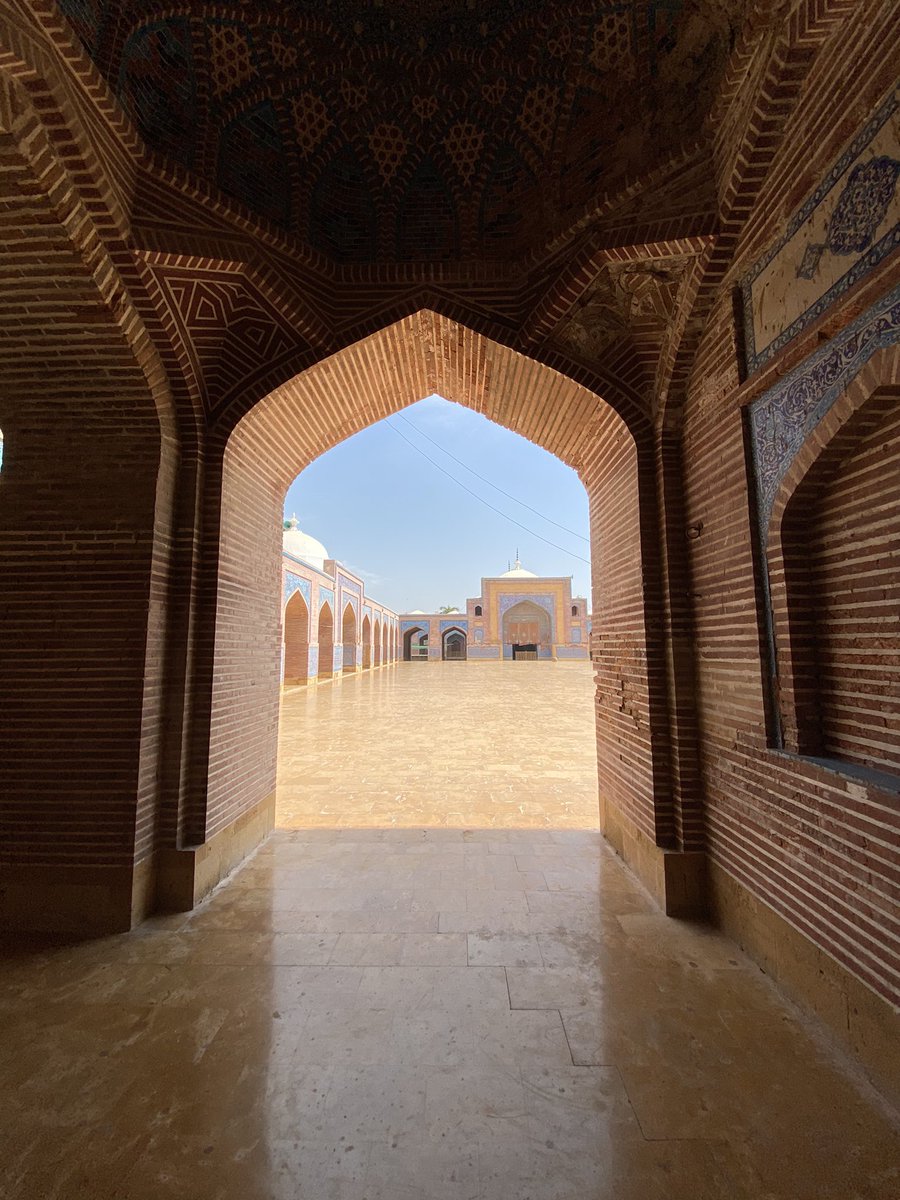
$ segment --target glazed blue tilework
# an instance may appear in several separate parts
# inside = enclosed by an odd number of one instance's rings
[[[309,582],[301,577],[296,575],[291,572],[285,571],[283,574],[283,604],[286,604],[292,595],[296,592],[300,592],[309,607],[311,603],[311,586]]]
[[[320,611],[323,604],[327,601],[330,605],[333,613],[335,606],[335,598],[334,591],[331,589],[320,587],[319,592],[319,603]]]
[[[576,647],[556,646],[556,654],[558,659],[563,659],[584,660],[588,658],[588,653],[585,647]]]
[[[455,620],[451,619],[441,620],[439,628],[442,633],[446,630],[452,628],[459,628],[464,632],[468,632],[468,624],[466,618]]]
[[[898,286],[841,333],[808,358],[773,387],[755,399],[749,407],[748,414],[757,499],[760,535],[765,544],[773,504],[779,487],[791,464],[810,433],[876,351],[900,341],[900,290]]]
[[[544,609],[550,615],[552,628],[555,628],[555,601],[552,596],[544,594],[515,594],[511,595],[501,595],[499,602],[499,618],[501,622],[506,612],[512,607],[522,602],[530,602]]]
[[[350,592],[361,598],[362,594],[362,590],[361,586],[340,572],[338,572],[336,581],[342,590]]]
[[[886,155],[862,162],[850,173],[829,223],[825,242],[808,246],[797,272],[798,278],[813,279],[823,254],[861,255],[833,285],[764,347],[756,347],[753,313],[753,284],[815,212],[846,172],[900,107],[900,96],[895,91],[883,104],[835,164],[809,198],[790,220],[783,235],[754,266],[742,282],[745,342],[748,372],[755,371],[805,328],[820,317],[835,300],[866,275],[900,243],[900,221],[889,228],[877,242],[873,241],[875,232],[884,218],[900,177],[900,163]]]

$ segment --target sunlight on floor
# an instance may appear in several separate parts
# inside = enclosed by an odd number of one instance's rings
[[[464,663],[405,664],[315,687],[286,689],[282,703],[277,825],[282,828],[337,827],[397,827],[598,829],[599,825],[592,671],[589,663],[536,663],[482,664]]]

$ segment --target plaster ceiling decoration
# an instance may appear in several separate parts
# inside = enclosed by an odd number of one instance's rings
[[[642,337],[657,335],[661,340],[675,312],[679,289],[692,259],[688,256],[643,262],[610,263],[604,266],[595,280],[555,330],[554,340],[584,358],[599,355],[618,339],[640,330]]]
[[[698,138],[733,41],[744,0],[579,0],[555,5],[542,0],[500,0],[488,5],[467,0],[393,0],[259,0],[255,2],[166,5],[159,0],[60,0],[63,11],[152,150],[185,168],[340,263],[505,257],[559,232],[595,201],[660,166]],[[433,221],[424,204],[437,204]]]
[[[256,374],[266,371],[272,363],[303,347],[291,322],[278,312],[260,290],[239,271],[211,271],[155,268],[154,273],[160,285],[166,306],[181,331],[197,377],[202,383],[206,405],[211,409],[239,386],[245,386]]]

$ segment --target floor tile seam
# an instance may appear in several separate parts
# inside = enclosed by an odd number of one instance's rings
[[[682,1140],[687,1141],[710,1141],[714,1139],[668,1139],[652,1138],[647,1135],[635,1104],[630,1094],[623,1072],[617,1063],[611,1063],[611,1067],[615,1072],[620,1082],[628,1104],[636,1123],[642,1139],[647,1144],[669,1140],[676,1141]]]
[[[575,1057],[561,1010],[558,1007],[556,1010],[567,1046],[573,1068],[580,1066],[575,1061]]]

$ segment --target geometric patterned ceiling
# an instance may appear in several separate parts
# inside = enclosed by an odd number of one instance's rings
[[[339,263],[504,259],[537,248],[576,220],[593,201],[658,166],[698,137],[734,39],[745,0],[629,0],[553,3],[542,0],[371,0],[258,0],[241,4],[171,4],[153,0],[60,0],[61,9],[151,149],[185,168]]]

